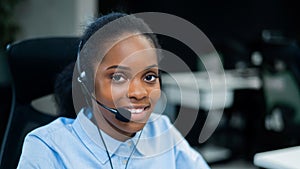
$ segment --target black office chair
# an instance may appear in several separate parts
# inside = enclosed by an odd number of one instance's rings
[[[55,115],[47,114],[36,109],[32,105],[32,101],[36,99],[53,93],[54,89],[54,84],[56,77],[63,69],[68,64],[76,60],[77,53],[77,49],[79,41],[78,37],[54,37],[50,38],[38,38],[26,40],[10,45],[7,50],[8,60],[9,65],[12,76],[13,90],[13,97],[11,110],[8,123],[1,148],[0,159],[0,169],[5,169],[16,168],[21,153],[23,141],[27,133],[36,128],[50,122],[59,116],[62,116],[59,113]],[[69,114],[64,114],[64,116],[75,117],[74,111]]]
[[[264,89],[266,111],[264,118],[264,123],[265,131],[264,135],[266,138],[262,143],[263,151],[298,145],[300,144],[299,127],[300,129],[300,48],[298,42],[291,40],[283,41],[279,43],[272,42],[266,42],[262,44],[262,55],[264,60],[262,69],[263,91]]]

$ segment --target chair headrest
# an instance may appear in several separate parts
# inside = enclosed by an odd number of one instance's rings
[[[30,103],[34,99],[38,98],[45,95],[53,93],[54,88],[54,84],[56,77],[63,69],[67,65],[73,61],[76,61],[78,44],[79,44],[79,37],[52,37],[50,38],[39,38],[24,40],[20,42],[15,43],[9,46],[7,50],[8,60],[14,85],[16,97],[17,102],[22,103]]]

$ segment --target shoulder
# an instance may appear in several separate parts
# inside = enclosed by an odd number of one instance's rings
[[[58,134],[66,131],[71,130],[71,126],[74,121],[74,119],[67,118],[63,117],[60,117],[48,124],[35,129],[29,133],[28,133],[26,137],[33,136],[35,136],[41,138],[46,138],[53,135],[54,134]]]
[[[24,141],[23,146],[26,147],[34,147],[38,145],[47,147],[51,147],[54,145],[60,140],[64,139],[69,136],[72,135],[72,125],[74,121],[74,119],[67,118],[63,117],[60,117],[48,124],[37,128],[27,134]]]
[[[59,142],[58,138],[60,138],[62,143],[62,137],[66,137],[67,133],[71,131],[69,125],[73,123],[74,119],[63,118],[59,118],[44,126],[38,128],[32,131],[26,135],[23,145],[22,149],[22,153],[19,161],[18,168],[31,168],[35,167],[39,168],[43,168],[46,166],[50,168],[61,168],[61,161],[57,154],[57,148],[54,146]]]
[[[208,169],[209,167],[199,152],[198,152],[192,148],[182,135],[170,121],[168,117],[164,115],[156,114],[153,113],[150,117],[148,122],[145,128],[147,133],[149,144],[150,149],[155,149],[155,148],[161,152],[169,152],[165,150],[172,150],[175,156],[176,160],[176,165],[180,168],[199,168],[197,167]]]
[[[186,140],[182,140],[176,147],[175,153],[176,155],[176,166],[178,166],[178,168],[188,168],[192,169],[197,168],[206,169],[210,169],[209,165],[207,163],[201,154],[189,145],[189,144]]]

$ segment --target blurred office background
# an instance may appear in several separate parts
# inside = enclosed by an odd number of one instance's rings
[[[224,69],[231,77],[246,82],[253,77],[259,85],[247,87],[238,86],[232,90],[232,103],[224,109],[223,115],[217,128],[210,138],[203,143],[199,143],[198,138],[207,116],[207,110],[200,108],[196,122],[190,132],[186,137],[190,143],[203,153],[213,168],[256,168],[252,163],[254,154],[258,152],[292,146],[299,145],[300,139],[298,134],[300,123],[300,51],[299,47],[300,31],[300,23],[297,18],[300,12],[295,2],[291,0],[251,0],[245,1],[233,0],[225,1],[207,0],[203,1],[154,0],[150,1],[140,0],[111,0],[107,1],[89,0],[85,1],[77,0],[16,0],[12,1],[4,0],[0,2],[1,31],[0,70],[0,144],[3,137],[9,115],[12,96],[11,89],[11,79],[4,47],[10,43],[30,38],[56,36],[80,36],[85,25],[96,16],[114,11],[124,11],[129,13],[146,12],[163,12],[173,14],[188,20],[199,28],[209,38],[221,57]],[[194,72],[204,71],[200,61],[193,51],[183,44],[169,37],[158,36],[163,48],[172,52],[183,59]],[[170,110],[179,110],[178,105],[170,103],[166,109]],[[186,111],[195,111],[190,106],[179,107]],[[176,114],[170,114],[171,119],[176,118]]]

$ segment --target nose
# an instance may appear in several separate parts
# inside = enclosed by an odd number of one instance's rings
[[[129,99],[134,100],[141,100],[147,97],[147,92],[148,94],[147,90],[146,86],[145,86],[143,81],[138,79],[132,79],[129,84],[128,91],[127,95]]]

